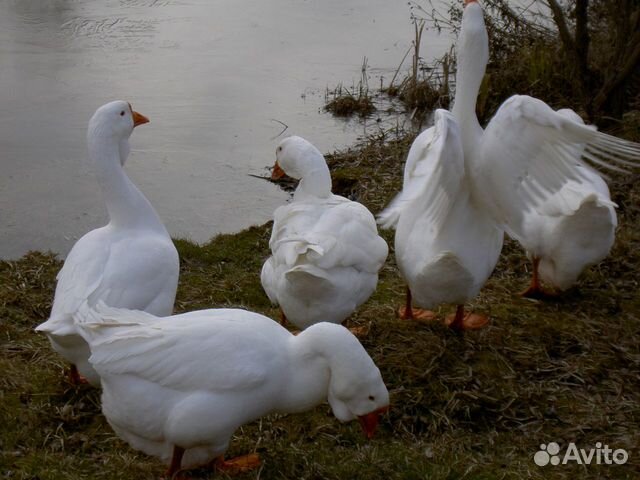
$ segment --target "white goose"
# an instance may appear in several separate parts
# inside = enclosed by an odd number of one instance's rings
[[[482,46],[482,39],[472,38],[466,7],[458,46],[458,69],[456,77],[456,93],[452,112],[437,110],[434,116],[434,126],[421,133],[414,141],[408,154],[404,174],[403,190],[377,218],[384,228],[395,227],[396,260],[400,271],[408,286],[406,305],[399,312],[401,318],[434,319],[434,312],[412,308],[413,303],[429,310],[442,303],[458,304],[456,315],[447,317],[446,323],[456,330],[481,328],[489,322],[487,316],[475,314],[464,314],[464,304],[475,297],[494,269],[502,248],[504,234],[484,207],[472,193],[474,179],[469,170],[469,165],[484,134],[475,114],[475,101],[488,57],[488,42],[485,49],[475,47],[476,52],[467,52],[468,45],[476,42]]]
[[[90,353],[87,343],[77,332],[73,316],[84,301],[94,306],[100,300],[112,306],[144,310],[159,316],[172,314],[179,273],[179,261],[177,252],[164,226],[148,200],[128,178],[123,167],[129,153],[129,138],[134,128],[149,121],[146,117],[132,110],[126,101],[114,101],[100,107],[90,119],[88,129],[88,148],[104,197],[110,220],[106,226],[91,231],[78,240],[70,252],[59,274],[50,318],[35,329],[46,333],[54,349],[71,364],[71,380],[77,383],[84,377],[92,384],[99,385],[99,377],[88,361]]]
[[[628,164],[630,159],[640,157],[640,145],[597,132],[596,127],[586,126],[566,111],[555,112],[542,101],[528,96],[514,96],[504,102],[484,131],[479,124],[475,111],[477,96],[488,59],[488,39],[481,6],[475,0],[466,0],[457,51],[458,61],[455,102],[452,111],[453,121],[444,122],[445,115],[442,111],[436,115],[436,127],[416,140],[424,143],[416,145],[415,160],[408,158],[405,174],[405,188],[398,198],[381,216],[380,223],[399,226],[403,216],[409,214],[420,215],[417,199],[424,187],[423,197],[437,200],[436,205],[425,212],[423,231],[433,229],[439,234],[443,223],[429,223],[431,217],[446,217],[448,222],[454,221],[441,213],[444,209],[452,216],[454,203],[463,201],[456,197],[469,189],[469,203],[475,206],[476,213],[472,215],[478,224],[482,224],[488,236],[478,237],[478,229],[464,230],[458,234],[469,238],[468,245],[478,243],[475,262],[488,265],[497,261],[496,232],[503,228],[535,257],[539,256],[538,235],[532,239],[527,227],[527,219],[532,220],[532,214],[548,215],[550,199],[555,196],[567,202],[560,190],[571,181],[591,185],[594,173],[580,158],[613,168],[616,162]],[[458,190],[446,183],[431,179],[432,175],[445,175],[441,170],[431,174],[429,165],[444,163],[444,155],[456,158],[455,148],[461,148],[464,154],[463,168],[466,188]],[[484,322],[461,320],[460,306],[452,326],[474,328]],[[414,260],[428,257],[417,244],[413,246],[405,239]],[[412,176],[423,178],[410,188],[406,187],[415,180]],[[409,237],[408,233],[396,232],[396,244],[399,236]],[[460,139],[456,140],[454,124],[458,126]],[[571,251],[574,247],[568,244],[561,251]],[[423,275],[431,275],[433,270],[425,270]],[[406,278],[411,290],[412,279]],[[422,203],[424,211],[429,203]]]
[[[270,246],[273,255],[263,265],[261,276],[263,288],[272,302],[280,306],[284,317],[302,329],[321,321],[340,323],[371,296],[377,286],[378,272],[387,257],[388,245],[378,234],[374,217],[362,204],[331,194],[331,177],[324,157],[312,144],[302,138],[293,136],[285,139],[277,146],[273,178],[286,174],[300,181],[291,203],[280,207],[275,211]]]
[[[406,304],[399,312],[401,318],[433,319],[435,313],[413,308],[412,303],[430,309],[442,303],[458,304],[456,314],[448,317],[445,322],[455,329],[478,329],[488,322],[487,316],[476,314],[464,314],[464,304],[475,297],[495,267],[503,244],[503,231],[496,227],[490,216],[476,203],[470,193],[470,179],[466,171],[465,162],[468,154],[464,148],[456,116],[444,110],[436,110],[435,125],[421,133],[414,141],[409,151],[405,168],[403,190],[379,216],[379,222],[385,228],[396,227],[395,250],[398,267],[408,286]]]
[[[389,395],[378,369],[357,339],[344,327],[328,323],[315,324],[296,336],[269,318],[248,311],[236,309],[212,309],[159,318],[143,312],[111,308],[100,303],[94,311],[86,307],[76,314],[76,322],[92,350],[90,360],[102,380],[102,411],[115,432],[132,446],[169,464],[168,475],[171,479],[178,470],[213,463],[219,469],[247,469],[260,465],[256,454],[225,461],[222,457],[236,428],[270,413],[293,413],[307,411],[327,399],[337,419],[344,422],[359,418],[367,438],[373,436],[380,414],[389,407]]]
[[[617,224],[616,205],[611,201],[608,187],[600,175],[585,165],[579,165],[582,175],[581,181],[570,180],[535,210],[527,212],[523,224],[523,236],[526,240],[527,255],[532,260],[533,268],[531,284],[522,295],[532,298],[545,298],[556,294],[542,288],[540,280],[548,283],[558,290],[565,290],[576,282],[580,274],[587,266],[597,263],[607,256],[614,242]],[[564,109],[556,112],[578,123],[583,123],[582,119],[572,110]]]

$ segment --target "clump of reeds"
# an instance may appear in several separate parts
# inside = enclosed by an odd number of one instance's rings
[[[554,108],[571,107],[588,120],[608,129],[614,128],[622,121],[629,124],[633,119],[622,119],[623,113],[638,109],[638,81],[640,77],[638,21],[640,17],[640,3],[623,0],[611,0],[564,2],[553,0],[546,2],[531,2],[518,5],[506,0],[484,0],[482,4],[489,38],[490,55],[487,73],[479,101],[478,116],[481,123],[485,123],[505,99],[514,94],[525,94],[540,98]],[[434,6],[430,0],[411,2],[412,16],[417,27],[426,24],[439,31],[443,29],[456,35],[459,31],[463,7],[462,2],[451,3],[445,13],[439,5]],[[422,88],[432,91],[440,86],[427,77],[416,80],[415,66],[408,75],[410,89],[416,89],[418,84],[427,83]],[[419,107],[409,95],[405,103],[411,108]],[[420,36],[416,35],[413,48],[418,51]],[[545,3],[549,8],[536,8],[537,3]]]
[[[382,90],[392,97],[398,97],[414,114],[433,110],[437,108],[448,108],[450,101],[450,77],[452,70],[452,65],[455,60],[452,50],[432,63],[427,65],[420,56],[422,37],[425,26],[425,20],[412,16],[414,31],[414,37],[411,46],[403,58],[388,86]],[[409,52],[413,52],[410,72],[396,85],[396,81]]]
[[[350,89],[345,87],[341,84],[332,90],[327,89],[325,96],[325,103],[324,110],[340,117],[349,117],[355,115],[362,117],[370,116],[376,110],[368,84],[367,65],[367,58],[364,57],[361,69],[361,77],[357,84]]]

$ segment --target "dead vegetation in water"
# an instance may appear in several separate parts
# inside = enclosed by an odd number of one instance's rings
[[[340,84],[332,90],[327,89],[325,93],[325,103],[324,110],[338,117],[349,117],[356,115],[362,118],[369,116],[375,112],[376,110],[368,84],[367,59],[365,56],[361,68],[361,76],[357,85],[347,88]]]
[[[450,83],[452,76],[452,65],[455,60],[453,49],[429,64],[425,63],[421,57],[422,37],[426,24],[425,20],[412,15],[412,23],[414,27],[414,38],[409,49],[400,63],[388,86],[381,90],[391,97],[398,97],[407,108],[415,113],[422,115],[426,112],[430,112],[437,108],[448,108],[451,102]],[[411,68],[408,74],[396,85],[396,80],[409,53],[412,53],[411,62]]]
[[[349,117],[353,115],[357,115],[363,117],[370,115],[375,111],[375,107],[369,95],[360,91],[356,93],[352,90],[347,89],[340,85],[334,90],[326,93],[326,98],[327,102],[324,109],[338,117]]]

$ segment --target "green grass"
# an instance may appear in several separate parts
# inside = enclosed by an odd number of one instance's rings
[[[370,327],[362,342],[380,368],[391,395],[392,406],[373,441],[366,441],[357,424],[339,424],[326,404],[304,414],[268,417],[237,430],[228,455],[259,451],[264,462],[261,470],[240,475],[239,479],[505,479],[638,478],[640,474],[640,302],[638,287],[640,256],[640,176],[613,179],[614,200],[619,204],[620,227],[612,255],[586,272],[578,286],[556,301],[546,303],[522,299],[515,294],[528,284],[528,263],[517,245],[508,241],[496,271],[471,307],[491,315],[491,327],[461,337],[437,323],[428,325],[397,320],[394,311],[403,300],[404,288],[391,254],[383,269],[376,294],[348,320],[353,325]],[[155,459],[135,451],[115,436],[100,413],[98,391],[89,387],[74,388],[63,378],[64,364],[34,327],[48,316],[60,261],[50,254],[31,253],[19,260],[0,264],[0,479],[158,479],[166,468]],[[177,239],[182,271],[176,306],[178,312],[202,308],[240,306],[278,318],[259,285],[260,268],[268,253],[270,223],[232,235],[221,235],[202,247]],[[337,190],[357,198],[377,213],[400,187],[403,161],[411,139],[380,135],[353,149],[328,156]],[[591,449],[598,441],[630,451],[629,462],[622,466],[579,466],[537,467],[532,459],[540,444],[552,441]],[[214,478],[210,471],[191,471],[194,479]],[[385,231],[384,236],[392,246],[393,234]],[[442,306],[443,315],[453,307]]]

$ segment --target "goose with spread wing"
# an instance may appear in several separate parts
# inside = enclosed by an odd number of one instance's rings
[[[595,171],[586,165],[581,164],[577,167],[580,171],[581,176],[580,180],[571,179],[564,184],[559,191],[551,195],[536,209],[528,211],[523,222],[523,237],[526,241],[527,254],[533,265],[531,285],[521,294],[526,297],[542,299],[556,296],[558,292],[566,289],[573,285],[586,267],[600,261],[607,256],[615,240],[615,232],[617,225],[616,204],[611,201],[609,189],[602,177]],[[573,110],[563,109],[556,112],[578,123],[584,122]],[[541,280],[550,285],[555,289],[551,292],[542,287]]]
[[[476,296],[494,269],[503,245],[503,231],[473,194],[474,179],[469,170],[470,159],[475,153],[484,133],[475,114],[475,95],[480,85],[488,55],[488,44],[471,38],[466,7],[458,46],[459,52],[456,93],[453,111],[437,110],[434,115],[434,126],[421,133],[412,144],[407,157],[402,191],[378,217],[378,222],[385,228],[395,228],[396,259],[400,271],[407,284],[406,305],[399,310],[400,318],[434,319],[436,315],[432,311],[413,308],[413,303],[427,309],[446,303],[457,305],[456,313],[447,317],[446,324],[457,330],[481,328],[488,323],[488,316],[464,312],[464,304]],[[467,45],[481,51],[465,52]],[[469,113],[468,106],[472,101],[473,109]],[[474,34],[482,36],[477,30]]]
[[[451,301],[445,295],[429,299],[422,299],[428,290],[435,292],[447,285],[459,289],[425,260],[438,255],[431,242],[434,234],[447,235],[444,220],[452,222],[456,214],[453,205],[466,195],[476,211],[472,216],[485,227],[485,238],[472,228],[457,233],[468,239],[468,249],[475,249],[476,261],[496,265],[499,231],[504,230],[527,250],[534,260],[534,279],[539,264],[549,279],[555,279],[561,288],[572,282],[586,265],[598,260],[609,251],[616,222],[613,206],[597,174],[587,163],[614,169],[627,165],[636,166],[640,155],[640,145],[599,132],[595,127],[585,125],[575,113],[567,110],[555,111],[539,99],[517,94],[505,101],[483,131],[475,112],[476,100],[488,60],[488,39],[481,6],[475,0],[466,0],[457,50],[456,94],[449,128],[443,127],[444,112],[435,113],[436,126],[419,136],[412,147],[406,164],[403,191],[378,218],[381,225],[396,226],[396,248],[400,250],[399,265],[417,304],[430,308],[433,304]],[[462,149],[463,163],[458,168],[467,185],[458,189],[442,179],[445,171],[453,171],[454,167],[446,165],[445,158],[459,158],[454,149]],[[541,232],[552,227],[549,215],[555,215],[554,224],[556,245],[551,248]],[[584,234],[591,235],[594,245],[580,246]],[[461,285],[465,282],[464,276],[448,268],[452,278],[458,277]],[[408,294],[406,316],[412,316],[411,298]],[[417,240],[410,242],[411,235],[425,239],[426,245]],[[459,129],[459,141],[451,141],[456,136],[449,133]],[[599,230],[597,234],[585,227],[591,224]],[[417,279],[433,277],[433,281],[420,283]],[[423,223],[408,220],[422,215]],[[461,242],[451,234],[449,242]],[[456,320],[453,325],[464,326],[463,322]],[[442,245],[441,252],[449,251],[448,247]],[[467,326],[473,328],[478,321]]]
[[[47,335],[54,349],[71,364],[71,380],[76,383],[86,380],[95,385],[99,385],[99,377],[88,361],[90,353],[87,343],[78,332],[72,317],[84,301],[94,306],[100,300],[111,306],[144,310],[159,316],[172,314],[179,273],[178,253],[161,220],[148,200],[126,175],[123,167],[129,153],[129,138],[134,128],[150,120],[132,109],[129,103],[115,100],[98,108],[89,123],[87,136],[89,151],[105,201],[110,220],[106,226],[90,231],[78,240],[69,253],[57,277],[57,283],[50,318],[35,329]]]

